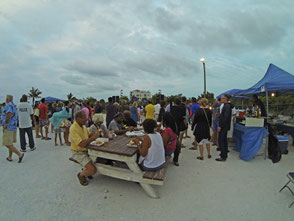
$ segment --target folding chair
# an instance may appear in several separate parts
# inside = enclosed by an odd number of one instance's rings
[[[283,186],[279,192],[280,192],[285,188],[287,188],[292,194],[294,197],[294,192],[292,191],[288,185],[291,181],[294,185],[294,172],[291,172],[287,174],[287,176],[289,179],[290,180],[286,183],[287,184]],[[289,208],[294,204],[294,200],[289,206]]]

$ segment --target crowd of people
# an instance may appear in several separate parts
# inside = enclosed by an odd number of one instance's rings
[[[33,125],[35,129],[35,139],[39,138],[45,141],[52,139],[48,136],[50,131],[55,134],[54,145],[63,145],[61,133],[63,133],[64,142],[67,146],[71,146],[72,158],[81,164],[85,169],[77,175],[81,185],[88,185],[87,177],[94,175],[97,170],[94,163],[89,156],[86,146],[99,137],[108,137],[114,134],[120,136],[124,134],[128,131],[134,130],[138,125],[142,125],[145,133],[145,137],[139,137],[133,140],[138,147],[140,155],[138,159],[138,163],[143,170],[157,170],[163,167],[166,157],[171,157],[173,154],[173,161],[176,166],[179,166],[179,156],[181,152],[181,148],[185,148],[182,142],[184,138],[189,138],[188,134],[188,130],[192,130],[194,137],[193,146],[189,149],[196,150],[199,148],[199,153],[198,160],[204,160],[204,147],[206,147],[207,153],[207,158],[211,158],[210,144],[215,145],[218,151],[220,151],[220,157],[215,159],[218,161],[226,161],[228,151],[227,132],[230,128],[232,111],[233,106],[228,95],[224,94],[221,98],[216,101],[210,110],[207,98],[202,98],[197,100],[194,96],[189,103],[185,97],[177,98],[173,101],[159,100],[154,103],[150,100],[143,106],[139,106],[136,101],[129,103],[124,102],[120,105],[114,102],[110,96],[108,103],[104,110],[98,101],[93,107],[88,103],[80,103],[76,102],[72,103],[68,101],[62,102],[47,103],[44,97],[41,99],[40,103],[36,102],[33,107],[28,102],[27,96],[23,95],[18,105],[14,105],[13,100],[13,96],[7,94],[6,103],[2,106],[1,121],[1,125],[3,125],[3,145],[9,149],[8,161],[12,161],[12,152],[19,156],[18,163],[22,162],[27,145],[25,137],[27,133],[29,140],[29,146],[31,151],[36,150],[33,133]],[[18,126],[19,128],[20,144],[20,151],[13,145],[16,141],[16,132]],[[106,119],[104,119],[105,114],[101,113],[106,111]],[[213,132],[211,137],[211,128]]]

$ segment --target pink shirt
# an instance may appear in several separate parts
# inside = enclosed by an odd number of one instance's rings
[[[176,148],[177,140],[177,135],[173,132],[171,128],[167,128],[163,130],[162,134],[167,134],[169,138],[168,142],[165,148],[166,150],[166,152],[174,152]]]
[[[85,107],[81,109],[85,112],[87,120],[88,123],[89,113],[89,109],[86,107]]]

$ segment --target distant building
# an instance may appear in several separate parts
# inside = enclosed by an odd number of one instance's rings
[[[141,100],[145,98],[147,99],[151,98],[151,94],[150,91],[138,90],[134,90],[130,92],[130,100],[138,100],[143,101]]]

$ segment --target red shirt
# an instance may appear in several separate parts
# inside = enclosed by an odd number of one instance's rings
[[[43,120],[47,119],[48,108],[46,104],[42,103],[39,105],[39,119],[42,120]]]

